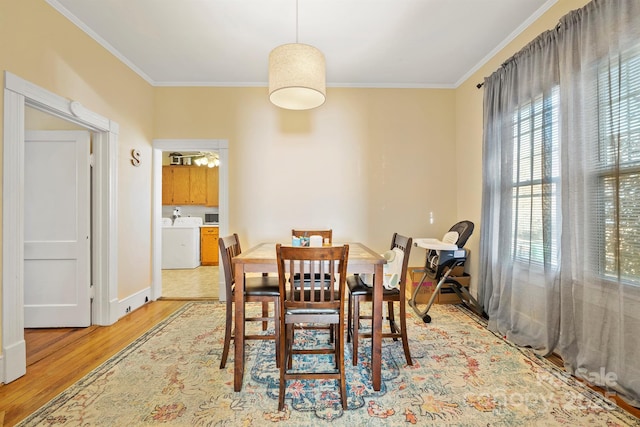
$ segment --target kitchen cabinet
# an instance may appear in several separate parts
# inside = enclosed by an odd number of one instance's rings
[[[173,175],[173,169],[169,167],[162,167],[162,205],[173,205],[173,182],[174,184]]]
[[[195,205],[205,205],[207,200],[207,192],[206,169],[202,167],[189,168],[190,176],[190,186],[189,190],[190,198],[190,204]]]
[[[201,250],[201,265],[219,265],[219,249],[218,247],[219,227],[201,227],[200,230],[201,242],[200,246]]]
[[[162,183],[162,201],[163,205],[205,205],[207,202],[207,172],[206,168],[199,167],[179,166],[163,166]]]
[[[181,205],[190,204],[190,170],[185,168],[175,167],[177,168],[172,168],[173,190],[172,200],[172,204]]]
[[[206,177],[207,185],[206,189],[207,193],[206,198],[206,206],[211,207],[219,207],[219,170],[218,166],[213,168],[206,168]]]

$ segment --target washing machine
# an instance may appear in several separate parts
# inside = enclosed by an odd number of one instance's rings
[[[200,266],[200,227],[203,223],[201,217],[181,217],[175,219],[172,225],[165,225],[163,221],[162,234],[162,269],[192,269]]]

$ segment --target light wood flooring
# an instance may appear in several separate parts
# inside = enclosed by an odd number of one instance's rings
[[[27,374],[8,384],[0,384],[0,422],[0,426],[12,426],[33,412],[126,346],[159,322],[184,305],[186,301],[171,300],[150,302],[129,314],[110,326],[93,326],[86,328],[40,329],[25,329],[25,335],[27,358]]]
[[[218,299],[219,295],[219,266],[201,266],[194,269],[168,269],[162,270],[162,299]]]

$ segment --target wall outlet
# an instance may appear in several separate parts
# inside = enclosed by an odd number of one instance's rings
[[[131,306],[129,306],[125,309],[125,313],[130,313],[131,311]]]

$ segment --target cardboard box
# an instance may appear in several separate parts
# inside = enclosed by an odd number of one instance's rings
[[[446,288],[442,287],[440,292],[438,296],[438,304],[457,304],[462,301],[452,288]]]
[[[428,276],[420,287],[415,297],[415,303],[423,305],[428,304],[438,283]],[[445,282],[440,289],[439,293],[434,300],[434,303],[443,304],[453,304],[460,303],[461,300],[452,288],[451,285]],[[407,286],[407,290],[411,293],[406,298],[412,298],[421,278],[422,278],[423,273],[416,270],[412,270],[410,286]],[[464,287],[468,288],[470,284],[470,275],[463,272],[461,276],[449,276]]]
[[[408,282],[406,287],[407,299],[413,298],[414,292],[424,275],[425,270],[424,267],[409,267],[409,273],[407,279]],[[433,282],[428,275],[425,278],[423,283],[415,298],[417,303],[424,304],[428,302],[435,287],[436,283]]]
[[[422,277],[424,275],[425,269],[424,267],[408,267],[409,273],[408,274],[413,282],[418,282]],[[457,266],[452,269],[450,276],[464,276],[464,266]],[[427,273],[427,280],[429,276],[433,276],[434,272]]]
[[[460,298],[453,289],[451,284],[444,283],[440,290],[437,300],[439,304],[456,304],[462,302]],[[455,280],[462,286],[468,289],[470,282],[470,274],[464,273],[460,276],[449,276],[454,280]]]
[[[425,280],[421,285],[418,291],[415,295],[415,302],[419,304],[427,304],[429,301],[435,289],[437,283],[430,280]],[[408,298],[412,298],[416,289],[419,284],[419,279],[413,282],[409,288],[411,289],[411,294]],[[437,296],[436,299],[437,302]]]
[[[462,276],[465,274],[464,270],[464,266],[457,266],[453,268],[451,273],[450,276]]]
[[[409,270],[409,277],[411,282],[416,282],[420,281],[420,280],[424,274],[425,269],[423,268],[425,267],[410,267]]]
[[[463,272],[461,275],[457,276],[448,276],[452,279],[458,282],[460,285],[468,288],[470,285],[470,275],[467,273]],[[443,288],[446,287],[450,287],[451,285],[446,283],[444,285],[443,283]]]

